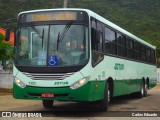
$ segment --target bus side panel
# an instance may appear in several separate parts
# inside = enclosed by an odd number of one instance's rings
[[[103,99],[104,98],[104,94],[106,82],[107,81],[106,78],[107,78],[106,75],[108,74],[107,71],[107,67],[105,63],[106,58],[104,56],[104,59],[99,63],[95,66],[93,68],[93,75],[90,76],[95,76],[91,78],[95,81],[95,87],[94,92],[95,90],[94,97],[94,101]]]
[[[105,56],[106,60],[105,59],[106,66],[105,64],[106,68],[106,75],[107,73],[106,77],[107,79],[110,78],[113,80],[113,96],[118,96],[124,94],[122,93],[123,89],[123,85],[124,73],[124,59],[114,58],[116,57]]]
[[[114,97],[117,96],[124,95],[132,93],[137,92],[140,90],[140,79],[128,79],[126,80],[114,80],[114,88],[113,93],[114,91],[113,95]],[[119,89],[122,89],[124,91],[119,91]]]
[[[95,90],[94,97],[94,101],[100,100],[104,98],[104,94],[106,82],[106,80],[101,80],[103,81],[99,81],[95,82]]]
[[[141,80],[139,79],[127,79],[129,80],[124,80],[123,85],[127,85],[125,86],[126,90],[125,88],[123,92],[125,94],[123,95],[128,94],[140,91]]]
[[[156,71],[156,66],[152,65],[144,64],[145,63],[140,63],[139,68],[139,72],[140,78],[144,78],[146,81],[148,78],[149,82],[149,87],[150,89],[156,86],[157,82]]]
[[[115,96],[119,96],[122,95],[122,88],[123,80],[116,80],[112,81],[115,83],[113,83],[114,85],[113,88],[114,86],[113,93],[114,98]]]

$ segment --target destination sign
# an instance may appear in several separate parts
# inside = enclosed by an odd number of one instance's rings
[[[30,22],[38,22],[53,21],[63,21],[67,20],[80,21],[85,21],[87,22],[89,18],[86,12],[82,11],[71,11],[67,10],[67,11],[62,10],[59,10],[55,11],[40,11],[36,12],[24,13],[20,14],[19,19],[18,17],[18,21],[21,23]]]
[[[50,13],[39,13],[31,14],[27,16],[27,21],[43,21],[58,20],[76,20],[77,16],[76,18],[76,13],[74,12],[59,12],[53,13],[54,12]]]
[[[74,20],[83,21],[87,19],[88,19],[88,17],[86,13],[87,12],[73,11],[43,11],[41,12],[25,13],[21,14],[19,17],[19,19],[21,23],[28,22],[36,22],[51,21],[55,21],[70,20]]]

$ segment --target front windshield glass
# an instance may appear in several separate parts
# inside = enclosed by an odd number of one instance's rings
[[[67,66],[82,65],[86,63],[88,59],[88,27],[84,25],[79,25],[73,24],[68,24],[56,25],[30,26],[22,27],[17,30],[17,38],[15,54],[15,62],[17,65],[26,66]]]

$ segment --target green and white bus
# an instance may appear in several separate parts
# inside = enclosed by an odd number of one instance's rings
[[[20,13],[17,18],[17,26],[15,32],[14,68],[13,71],[14,79],[13,88],[14,92],[13,96],[17,99],[27,99],[42,100],[43,106],[46,108],[52,108],[54,100],[63,101],[72,101],[83,102],[87,101],[91,102],[96,101],[101,110],[107,110],[107,107],[112,97],[134,93],[136,96],[141,98],[147,95],[148,90],[156,85],[156,70],[155,47],[123,29],[95,13],[86,9],[69,9],[47,9],[27,11]]]

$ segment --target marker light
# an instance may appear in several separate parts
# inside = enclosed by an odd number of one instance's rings
[[[22,81],[16,78],[14,81],[16,84],[22,88],[25,88],[26,86]]]
[[[89,75],[88,77],[86,77],[82,79],[79,80],[69,87],[72,89],[76,89],[83,85],[87,83],[90,77]]]

